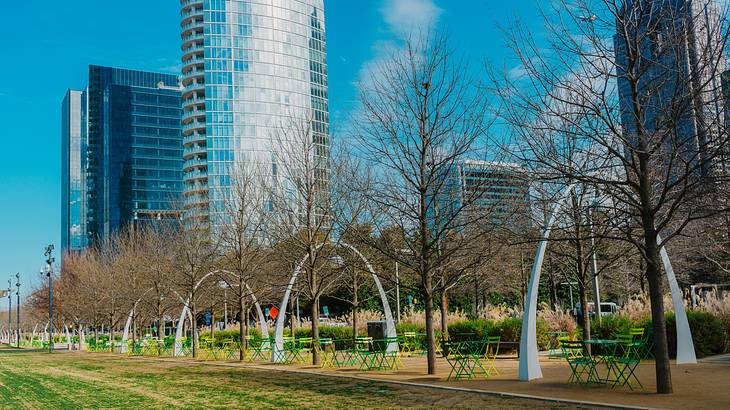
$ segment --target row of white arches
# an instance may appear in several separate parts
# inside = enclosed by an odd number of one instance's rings
[[[541,271],[550,232],[555,221],[557,212],[575,185],[567,187],[551,211],[538,246],[530,277],[523,315],[519,360],[519,380],[527,381],[543,377],[539,362],[536,332],[537,310],[537,297]],[[666,250],[663,246],[660,251],[670,287],[675,312],[677,337],[677,364],[689,364],[697,362],[691,334],[684,305],[682,293],[679,287]],[[274,334],[274,344],[271,348],[271,361],[282,360],[283,356],[280,352],[284,349],[283,334],[286,309],[295,283],[308,256],[305,256],[295,267],[280,304],[281,313],[276,318]],[[388,334],[387,337],[396,337],[396,330],[392,312],[386,294],[377,274],[366,257],[352,245],[345,243],[338,244],[351,251],[363,261],[371,275],[377,287],[385,315]],[[190,295],[185,298],[177,294],[183,306],[176,327],[176,341],[183,337],[186,318],[192,323],[189,307]],[[269,338],[267,322],[261,307],[250,287],[246,285],[255,307],[262,338]],[[135,309],[142,297],[140,297],[129,312],[123,333],[122,346],[126,346]],[[205,280],[215,275],[233,275],[231,271],[217,270],[208,273],[202,277],[196,285],[196,288],[201,286]],[[174,355],[181,355],[181,346],[175,342]],[[397,344],[393,343],[387,346],[388,351],[398,350]]]

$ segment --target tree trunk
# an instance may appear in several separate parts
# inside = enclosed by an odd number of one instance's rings
[[[433,315],[433,295],[429,290],[424,291],[426,331],[427,351],[427,374],[432,375],[436,373],[436,362],[435,339],[435,333]]]
[[[312,302],[311,307],[312,325],[311,323],[312,332],[313,346],[319,346],[319,296],[316,296]],[[320,363],[320,357],[318,349],[312,349],[313,365],[318,366]]]
[[[110,317],[109,336],[109,341],[111,350],[113,353],[114,345],[114,333],[113,324],[114,322],[113,317],[114,316]]]
[[[214,308],[212,308],[211,311],[211,315],[210,336],[211,339],[214,339],[215,318],[214,314]]]
[[[655,368],[658,393],[668,394],[673,392],[670,365],[663,300],[664,290],[660,267],[660,260],[659,251],[656,241],[656,233],[652,231],[645,234],[645,242],[647,261],[646,272],[646,276],[648,283],[652,317],[655,363]]]
[[[441,330],[443,339],[448,337],[448,298],[447,291],[445,288],[441,293]]]
[[[583,318],[583,322],[581,327],[583,334],[583,340],[587,340],[591,339],[590,316],[588,310],[588,297],[585,284],[582,280],[578,280],[579,288],[579,296],[582,310]],[[586,345],[586,349],[590,352],[591,345]]]
[[[473,314],[474,318],[477,318],[479,313],[479,284],[478,277],[475,273],[474,278],[474,305]]]
[[[355,271],[353,279],[353,296],[352,305],[353,307],[352,312],[353,316],[352,323],[352,327],[353,343],[357,336],[357,328],[358,324],[357,320],[358,306],[359,302],[358,297],[358,286],[356,273]]]
[[[242,361],[245,359],[245,353],[247,349],[247,345],[245,324],[247,321],[245,317],[246,313],[245,308],[245,296],[242,291],[239,297],[239,333],[239,360]]]
[[[197,350],[198,346],[197,341],[197,311],[195,307],[195,303],[192,302],[190,312],[192,317],[191,322],[191,336],[192,354],[193,358],[197,358],[198,351]]]

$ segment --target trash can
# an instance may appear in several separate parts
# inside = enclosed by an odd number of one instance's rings
[[[385,321],[371,321],[367,322],[368,336],[372,338],[374,342],[373,346],[375,350],[380,351],[385,350],[385,345],[383,340],[387,335],[387,326]]]

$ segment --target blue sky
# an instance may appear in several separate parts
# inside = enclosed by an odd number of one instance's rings
[[[0,287],[12,275],[20,271],[23,283],[38,284],[44,246],[52,242],[59,250],[60,236],[60,104],[66,89],[85,87],[88,64],[177,73],[179,69],[179,0],[135,0],[113,1],[85,0],[31,0],[5,2],[3,9],[7,17],[0,27],[4,56],[0,65],[0,112],[3,118],[3,136],[4,158],[0,180]],[[486,60],[509,69],[510,63],[498,26],[516,17],[524,22],[539,21],[535,10],[536,0],[325,0],[331,111],[335,127],[345,122],[357,99],[356,82],[368,74],[367,65],[377,59],[384,44],[398,42],[404,30],[430,24],[449,33],[454,46],[469,57],[477,70]]]

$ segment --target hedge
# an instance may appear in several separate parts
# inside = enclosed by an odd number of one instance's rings
[[[726,353],[728,350],[727,342],[728,334],[722,323],[718,318],[711,314],[703,311],[698,311],[688,310],[687,317],[692,334],[693,342],[697,357],[703,357]],[[666,317],[667,337],[670,357],[675,358],[677,349],[675,317],[673,313],[668,313]]]
[[[703,311],[687,310],[687,316],[697,357],[703,357],[730,352],[728,345],[730,336],[721,321],[711,314]],[[653,346],[653,328],[651,320],[648,318],[639,322],[634,322],[625,317],[617,315],[603,317],[600,325],[595,321],[591,321],[591,338],[597,339],[614,338],[616,334],[623,333],[634,327],[643,327],[650,343]],[[666,324],[669,352],[671,358],[676,358],[676,326],[673,311],[666,314]]]

